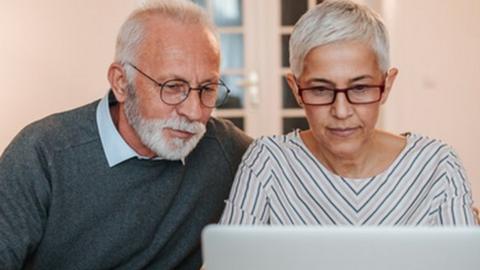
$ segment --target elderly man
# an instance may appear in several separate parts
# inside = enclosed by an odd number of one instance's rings
[[[201,266],[200,233],[205,225],[218,220],[230,188],[237,165],[250,140],[230,123],[210,118],[213,108],[221,104],[229,91],[219,78],[219,47],[211,22],[202,10],[188,1],[171,0],[151,4],[133,12],[123,25],[118,36],[115,60],[107,72],[112,90],[101,100],[70,111],[53,115],[30,125],[20,132],[2,155],[0,161],[0,269],[195,269]]]

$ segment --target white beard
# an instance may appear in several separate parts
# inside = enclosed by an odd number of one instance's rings
[[[146,119],[141,116],[139,111],[137,98],[134,92],[127,97],[125,104],[125,111],[128,122],[134,128],[143,144],[158,155],[156,156],[169,160],[180,160],[184,161],[185,157],[194,149],[206,131],[206,128],[204,124],[198,121],[192,122],[181,116],[167,119]],[[167,127],[176,130],[188,132],[194,134],[190,139],[173,138],[169,139],[165,136],[164,131]]]

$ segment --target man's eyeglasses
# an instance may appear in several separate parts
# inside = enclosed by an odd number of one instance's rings
[[[368,104],[375,103],[381,100],[385,87],[384,85],[367,85],[361,84],[346,88],[341,89],[337,88],[331,88],[323,86],[314,86],[310,87],[302,88],[297,84],[298,90],[303,103],[306,105],[329,105],[334,103],[336,99],[337,93],[344,93],[349,103],[354,104]]]
[[[227,86],[222,81],[216,82],[210,82],[197,87],[191,87],[187,81],[180,79],[174,79],[168,80],[163,83],[158,82],[131,63],[125,63],[133,67],[138,72],[147,78],[160,88],[159,90],[160,98],[163,102],[169,105],[176,105],[181,103],[187,99],[191,91],[194,90],[199,91],[201,103],[205,106],[211,108],[218,107],[225,103],[230,92]]]

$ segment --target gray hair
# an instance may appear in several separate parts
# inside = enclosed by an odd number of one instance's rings
[[[326,0],[303,15],[294,27],[289,44],[290,62],[291,69],[294,75],[298,77],[303,71],[303,66],[304,60],[309,51],[316,47],[342,41],[358,41],[367,42],[372,48],[376,54],[379,67],[382,72],[386,72],[389,67],[389,48],[388,33],[382,20],[378,14],[366,6],[354,2],[350,0]]]
[[[129,62],[134,63],[139,53],[138,48],[145,37],[145,24],[148,18],[152,16],[158,16],[165,17],[184,24],[194,24],[206,27],[215,37],[218,42],[218,34],[214,24],[207,13],[199,6],[188,0],[147,0],[137,9],[133,11],[121,27],[117,37],[114,61],[123,65],[126,71],[128,81],[131,83],[133,70],[130,66],[125,64]]]

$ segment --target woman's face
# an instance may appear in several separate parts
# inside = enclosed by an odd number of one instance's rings
[[[374,51],[366,43],[349,41],[320,46],[311,50],[304,59],[303,71],[298,79],[289,74],[287,78],[297,100],[304,108],[311,131],[308,140],[312,140],[316,147],[320,147],[322,151],[326,150],[339,157],[356,155],[372,140],[379,113],[380,105],[385,102],[393,82],[397,73],[397,69],[391,69],[387,74],[383,74],[379,68]],[[347,88],[359,85],[385,85],[385,90],[379,102],[368,104],[350,104],[344,93],[337,93],[335,103],[328,105],[303,105],[298,92],[298,87],[305,88],[317,86],[332,88]]]

